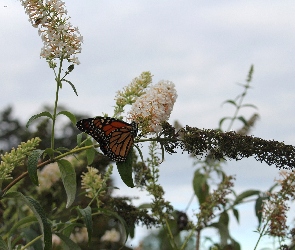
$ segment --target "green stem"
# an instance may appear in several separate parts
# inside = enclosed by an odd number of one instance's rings
[[[54,141],[55,127],[57,108],[58,104],[58,100],[59,90],[61,86],[61,75],[63,59],[62,57],[60,60],[60,63],[58,73],[55,79],[56,81],[57,86],[56,90],[55,101],[53,117],[52,131],[51,136],[51,147],[53,151],[54,149]]]
[[[259,243],[262,237],[267,226],[268,222],[266,223],[265,224],[263,228],[261,232],[260,230],[260,234],[256,244],[254,248],[254,250],[256,250]]]
[[[180,250],[184,250],[185,249],[187,244],[189,240],[192,236],[195,231],[193,229],[189,232],[191,233],[185,238],[185,240],[182,245],[180,249]]]
[[[173,249],[177,250],[177,246],[174,240],[174,237],[171,230],[169,223],[165,217],[164,220],[166,225],[165,226],[168,232],[168,235],[170,239],[170,243]]]
[[[238,113],[241,108],[241,107],[243,100],[247,93],[247,89],[249,88],[249,83],[248,83],[243,87],[245,87],[245,91],[244,91],[239,99],[239,104],[238,104],[234,115],[231,119],[230,125],[229,126],[227,130],[228,131],[230,130],[233,125],[233,124],[237,117]]]
[[[253,65],[251,65],[250,70],[248,75],[248,79],[245,81],[248,82],[244,85],[243,85],[245,89],[243,93],[242,93],[240,98],[239,100],[239,104],[238,104],[234,115],[232,119],[231,117],[231,121],[229,126],[227,130],[228,131],[230,130],[233,124],[237,117],[239,111],[241,107],[243,100],[247,93],[248,88],[250,88],[250,83],[252,79],[253,69]]]
[[[20,249],[23,250],[28,249],[29,245],[30,246],[38,240],[42,238],[43,236],[44,235],[40,235],[38,236],[27,244]]]

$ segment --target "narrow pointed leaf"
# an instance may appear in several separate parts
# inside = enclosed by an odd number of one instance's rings
[[[258,110],[258,107],[252,104],[244,104],[240,106],[243,107],[251,107]]]
[[[51,112],[45,111],[43,112],[42,112],[36,115],[33,115],[28,121],[26,125],[26,127],[27,129],[32,122],[33,121],[36,119],[44,116],[45,117],[49,117],[47,118],[53,119],[52,115],[49,113]]]
[[[241,121],[244,125],[248,125],[248,123],[246,119],[242,116],[240,116],[236,118]]]
[[[161,146],[161,150],[162,154],[161,152],[162,157],[161,162],[165,161],[164,160],[165,151],[164,146],[161,142],[160,144]]]
[[[92,164],[95,157],[95,155],[97,151],[92,147],[91,148],[86,150],[87,164],[90,165]],[[86,146],[90,146],[94,144],[93,143],[91,140],[87,140],[85,143]]]
[[[125,242],[127,241],[129,233],[127,224],[125,220],[120,216],[116,213],[111,211],[112,210],[100,209],[100,211],[101,211],[105,214],[109,216],[115,217],[115,218],[119,220],[123,227],[124,227],[126,236]]]
[[[68,117],[72,123],[72,124],[76,125],[76,119],[75,115],[68,111],[60,111],[57,115],[57,116],[60,115],[64,115]]]
[[[260,226],[262,220],[262,216],[263,202],[264,199],[268,199],[266,198],[264,198],[260,196],[256,199],[255,206],[255,213],[258,220],[259,226]]]
[[[37,167],[38,161],[41,155],[43,154],[44,150],[40,150],[39,149],[32,151],[32,152],[28,157],[28,168],[27,166],[29,176],[32,182],[37,186],[39,185],[38,180],[37,171]]]
[[[26,204],[33,212],[38,221],[41,228],[41,232],[43,233],[43,236],[44,250],[51,250],[52,248],[52,236],[50,223],[48,221],[44,211],[40,204],[35,200],[30,197],[24,196],[22,193],[18,192],[10,192],[6,194],[3,198],[14,198],[20,200]]]
[[[16,231],[14,230],[20,229],[31,224],[31,223],[35,223],[36,221],[38,222],[37,218],[34,216],[27,216],[21,219],[13,225],[14,226],[10,229],[9,234],[10,235],[11,235]]]
[[[61,174],[62,181],[67,195],[67,201],[66,208],[68,208],[74,202],[76,195],[76,174],[74,169],[71,163],[68,161],[64,159],[62,159],[57,162],[60,170]]]
[[[88,149],[86,150],[87,164],[90,165],[93,163],[95,156],[95,154],[98,152],[93,148]]]
[[[237,209],[233,208],[233,213],[238,223],[239,223],[239,213]]]
[[[225,120],[232,119],[231,117],[226,117],[222,118],[219,122],[219,127],[221,130],[222,125]]]
[[[79,133],[77,136],[77,145],[80,146],[81,146],[82,141],[83,133]]]
[[[198,171],[195,171],[193,182],[193,187],[196,195],[199,201],[199,204],[201,204],[205,201],[207,196],[208,196],[209,191],[209,187],[207,183],[207,179],[205,175],[201,173],[197,170]]]
[[[222,212],[219,218],[219,222],[227,226],[228,226],[229,222],[229,216],[227,212],[225,211],[223,212]]]
[[[219,221],[218,223],[220,236],[221,240],[221,244],[225,245],[230,237],[228,226],[229,222],[229,218],[228,213],[224,211],[220,216]]]
[[[85,222],[88,233],[88,242],[90,243],[91,241],[93,229],[93,224],[92,220],[91,207],[87,206],[86,208],[82,209],[78,209],[82,216],[83,216],[84,222]]]
[[[4,240],[3,240],[1,236],[0,237],[0,250],[9,250],[8,246],[7,245]]]
[[[228,103],[234,105],[236,108],[237,106],[237,105],[235,101],[233,100],[228,100],[224,101],[221,105],[221,106],[226,103]]]
[[[43,157],[47,155],[46,154],[51,158],[55,157],[54,156],[55,151],[51,148],[47,148],[44,150],[44,154]]]
[[[72,82],[69,81],[65,79],[62,80],[64,81],[68,83],[69,83],[73,90],[76,95],[78,96],[77,91],[75,87]]]
[[[125,162],[116,162],[117,168],[123,182],[129,187],[133,188],[134,186],[132,175],[132,171],[133,155],[132,149],[131,149],[128,154],[127,158]]]
[[[142,162],[144,162],[143,155],[141,150],[135,143],[134,145],[136,148],[140,156]]]
[[[248,190],[246,191],[245,191],[236,197],[236,199],[234,203],[234,204],[238,204],[244,201],[244,199],[250,197],[250,196],[259,195],[260,193],[260,191],[258,190]]]
[[[60,233],[56,233],[56,234],[65,244],[67,248],[67,249],[64,250],[81,250],[81,248],[74,242],[68,237]]]
[[[239,243],[232,238],[231,239],[231,243],[232,245],[234,250],[241,250],[241,247]]]
[[[226,245],[227,243],[227,241],[230,237],[229,231],[228,227],[224,224],[220,222],[216,222],[209,224],[208,227],[213,227],[217,229],[218,229],[220,237],[221,244]]]

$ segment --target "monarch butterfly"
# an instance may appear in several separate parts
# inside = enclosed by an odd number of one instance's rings
[[[100,145],[100,150],[112,160],[121,162],[126,161],[127,156],[133,144],[135,138],[137,134],[138,130],[137,124],[133,121],[130,124],[120,120],[114,118],[106,117],[102,117],[98,116],[98,117],[79,120],[76,125],[79,130],[88,134],[94,138]]]

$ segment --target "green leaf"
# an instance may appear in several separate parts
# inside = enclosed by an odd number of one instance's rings
[[[44,153],[43,158],[45,154],[46,156],[46,154],[51,158],[55,157],[54,156],[55,151],[51,148],[46,148],[44,151]]]
[[[244,104],[240,106],[243,107],[251,107],[258,110],[258,107],[252,104]]]
[[[83,227],[84,225],[80,223],[76,223],[69,221],[65,223],[63,223],[62,232],[62,234],[68,237],[70,237],[71,233],[73,232],[74,228],[79,227]]]
[[[91,148],[86,150],[87,164],[90,165],[92,164],[95,157],[95,155],[97,152],[93,147]],[[86,140],[85,143],[86,146],[89,146],[93,145],[93,142],[90,140]]]
[[[275,188],[278,186],[278,183],[275,183],[274,185],[269,188],[268,192],[271,193],[272,193],[272,192],[274,189]]]
[[[27,166],[29,176],[32,182],[37,186],[39,185],[38,180],[37,171],[37,167],[38,161],[41,155],[43,154],[44,150],[37,149],[37,150],[32,151],[32,152],[28,157],[28,168]]]
[[[229,222],[229,217],[227,212],[225,211],[221,213],[218,224],[219,224],[219,231],[221,239],[221,244],[224,245],[228,242],[227,241],[230,237],[228,226]]]
[[[74,242],[68,237],[60,233],[56,233],[56,234],[65,244],[67,248],[64,249],[66,250],[81,250],[81,248]]]
[[[73,90],[76,95],[78,96],[75,86],[69,81],[65,79],[62,80],[68,83],[69,83]]]
[[[57,161],[61,174],[62,181],[67,195],[67,201],[66,208],[67,208],[74,202],[76,195],[76,175],[75,171],[70,162],[64,159],[62,159]]]
[[[30,197],[25,196],[19,192],[9,192],[8,194],[7,192],[3,198],[15,198],[15,199],[23,201],[33,212],[38,221],[41,228],[41,231],[43,234],[44,250],[51,250],[52,248],[52,236],[50,223],[48,221],[44,211],[40,204],[35,200]]]
[[[219,222],[215,223],[217,222],[213,223],[207,226],[209,227],[213,227],[218,229],[220,237],[220,243],[221,245],[225,245],[227,244],[227,240],[231,238],[230,237],[229,231],[227,225],[226,225],[221,222]]]
[[[57,116],[60,115],[64,115],[68,117],[72,123],[72,124],[76,125],[76,119],[75,115],[68,111],[60,111],[57,115]]]
[[[115,217],[115,218],[119,220],[123,227],[124,227],[126,236],[125,242],[127,241],[129,234],[128,227],[124,219],[115,212],[113,212],[110,210],[102,209],[98,209],[101,211],[105,214],[109,216]]]
[[[137,207],[140,209],[151,209],[153,207],[151,203],[144,203],[140,205]]]
[[[161,150],[162,154],[161,152],[162,157],[161,162],[165,161],[164,160],[165,151],[164,146],[161,142],[160,144],[161,146]]]
[[[88,149],[86,150],[87,164],[90,165],[93,163],[95,156],[95,154],[98,152],[93,148]]]
[[[77,135],[77,145],[80,146],[81,145],[83,133],[81,133]]]
[[[142,162],[144,162],[143,155],[141,150],[135,143],[134,145],[136,148],[140,156]]]
[[[65,147],[59,147],[54,150],[57,152],[61,152],[59,153],[64,152],[68,152],[71,150]]]
[[[236,118],[241,121],[244,125],[248,125],[248,123],[246,119],[242,116],[240,116]]]
[[[27,129],[32,122],[34,120],[40,117],[43,117],[44,116],[49,118],[53,120],[53,118],[51,114],[49,113],[51,112],[45,111],[43,112],[42,112],[36,115],[33,115],[28,121],[26,125],[26,127]]]
[[[219,222],[227,226],[228,226],[229,222],[229,216],[227,212],[225,211],[221,213],[219,220]]]
[[[231,241],[232,249],[236,250],[240,250],[241,248],[240,244],[232,238],[231,237]]]
[[[0,250],[9,250],[8,246],[7,245],[3,239],[2,238],[1,236],[0,238]]]
[[[246,191],[245,191],[236,197],[236,200],[234,201],[234,205],[238,204],[243,202],[244,199],[250,197],[250,196],[259,195],[260,193],[260,191],[258,190],[248,190]]]
[[[93,229],[93,224],[92,220],[91,207],[87,206],[86,208],[82,209],[78,208],[79,213],[80,212],[84,219],[84,221],[86,225],[88,233],[88,243],[92,242],[91,241]]]
[[[125,162],[116,162],[117,168],[122,180],[128,187],[133,188],[134,186],[132,175],[132,171],[133,155],[132,149],[131,149],[128,154],[127,158]]]
[[[9,234],[10,235],[14,235],[12,234],[16,231],[14,230],[21,229],[23,227],[27,226],[32,223],[38,222],[37,218],[34,216],[27,216],[21,219],[13,225],[14,226],[10,229]]]
[[[131,225],[129,225],[128,228],[130,238],[133,239],[135,235],[135,225],[133,224]],[[171,220],[174,221],[176,220]]]
[[[222,125],[225,120],[232,119],[231,117],[226,117],[222,118],[219,122],[219,129],[221,129]]]
[[[267,199],[267,197],[263,197],[259,196],[256,200],[255,205],[255,213],[258,220],[259,226],[260,226],[262,219],[262,214],[263,204],[263,200]]]
[[[199,204],[201,204],[205,201],[207,196],[208,196],[209,191],[209,187],[207,183],[207,177],[203,174],[201,173],[197,170],[194,175],[193,184],[194,191],[199,201]]]
[[[234,100],[227,100],[225,101],[220,105],[223,106],[223,104],[228,103],[234,105],[236,108],[238,106]]]
[[[235,217],[238,223],[239,223],[239,211],[237,209],[233,208],[232,210]]]

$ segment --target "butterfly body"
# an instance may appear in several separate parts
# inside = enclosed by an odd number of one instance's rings
[[[125,122],[114,118],[107,117],[103,117],[97,116],[99,117],[83,119],[77,122],[77,128],[81,131],[86,133],[93,137],[100,145],[100,148],[103,153],[108,156],[111,160],[120,162],[125,161],[128,154],[134,142],[134,138],[136,137],[138,129],[137,130],[137,125],[135,122],[131,122],[131,124]]]

